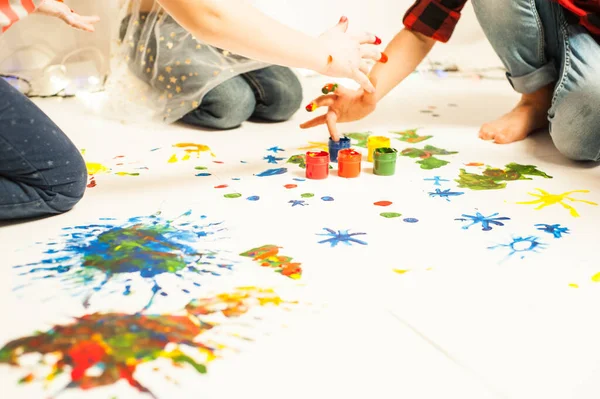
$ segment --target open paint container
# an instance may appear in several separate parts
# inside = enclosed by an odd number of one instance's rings
[[[391,176],[395,174],[396,164],[398,153],[396,149],[387,147],[375,149],[374,154],[374,174],[382,176]]]
[[[362,154],[352,149],[344,149],[339,151],[338,156],[338,174],[340,177],[351,178],[359,177],[361,170]]]
[[[350,138],[342,137],[339,141],[335,141],[331,138],[329,138],[329,144],[328,149],[329,147],[330,161],[333,162],[338,162],[338,152],[343,149],[351,148],[351,142]]]
[[[322,151],[318,152],[306,152],[306,177],[309,179],[324,179],[328,177],[329,173],[329,153]]]

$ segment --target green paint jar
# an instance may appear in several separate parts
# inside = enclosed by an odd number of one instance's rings
[[[391,176],[395,174],[396,165],[396,161],[398,156],[397,150],[393,148],[376,148],[373,155],[374,161],[374,174],[382,176]]]

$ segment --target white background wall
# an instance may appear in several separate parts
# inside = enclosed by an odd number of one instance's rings
[[[367,2],[352,0],[251,0],[266,13],[297,29],[315,35],[325,30],[336,23],[342,15],[348,16],[352,30],[367,30],[376,34],[387,43],[402,27],[402,18],[407,8],[412,4],[413,0],[371,0]],[[67,0],[68,5],[82,14],[98,14],[102,19],[94,34],[75,31],[65,26],[62,22],[43,17],[33,16],[11,28],[0,40],[0,62],[8,56],[17,48],[31,44],[42,44],[48,46],[59,56],[79,47],[91,45],[99,48],[108,56],[109,43],[108,39],[111,26],[111,22],[115,23],[115,12],[118,0],[91,1],[87,0]],[[469,4],[468,3],[452,41],[446,45],[438,45],[431,56],[432,60],[455,63],[463,68],[469,68],[501,65],[486,41]],[[11,58],[10,62],[1,65],[1,70],[14,69],[18,70],[26,66],[31,68],[44,61],[43,57],[31,54],[27,57]]]

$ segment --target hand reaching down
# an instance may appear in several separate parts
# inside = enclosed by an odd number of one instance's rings
[[[100,18],[96,16],[83,16],[76,13],[72,10],[63,2],[54,0],[46,0],[36,9],[36,13],[44,15],[58,18],[62,20],[71,27],[89,32],[94,32],[94,24],[98,22]]]

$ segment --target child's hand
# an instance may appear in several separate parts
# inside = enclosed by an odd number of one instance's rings
[[[336,123],[341,122],[348,122],[361,119],[373,112],[376,108],[377,100],[375,94],[366,92],[362,89],[354,91],[337,85],[333,85],[334,90],[333,94],[324,95],[317,98],[306,108],[309,112],[318,107],[325,106],[329,107],[327,113],[317,117],[300,125],[303,130],[324,124],[327,124],[330,136],[334,141],[338,141],[340,137],[337,128]],[[329,92],[332,85],[327,85],[323,88],[323,92]],[[374,87],[376,86],[376,81],[371,79]]]
[[[347,33],[348,25],[348,18],[342,17],[337,25],[328,31],[321,35],[319,39],[324,43],[325,47],[330,55],[329,61],[325,69],[319,72],[327,76],[351,78],[360,84],[362,88],[368,92],[374,92],[375,89],[367,77],[369,66],[366,60],[368,59],[385,62],[386,58],[378,49],[377,45],[382,41],[374,35],[366,33],[354,37]]]
[[[73,28],[79,29],[90,32],[94,32],[94,24],[100,20],[100,18],[96,16],[82,16],[76,13],[61,1],[51,0],[46,0],[36,9],[36,13],[58,18],[62,20]]]

